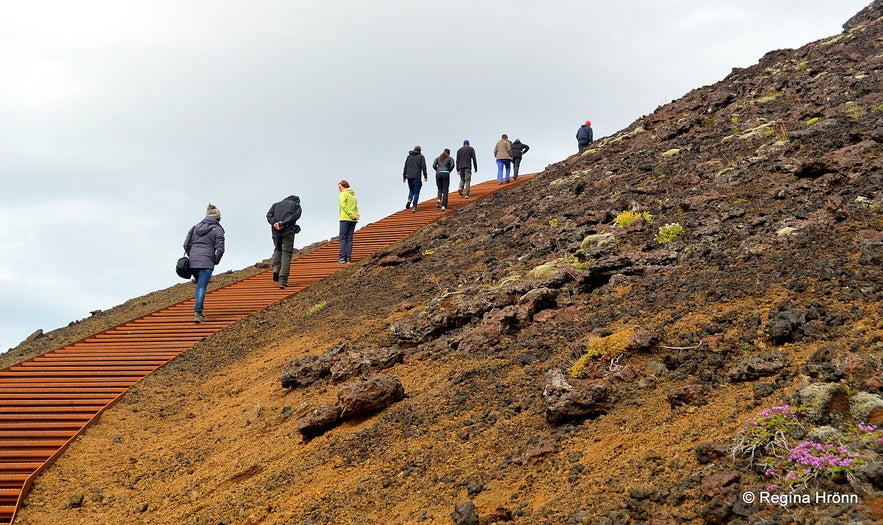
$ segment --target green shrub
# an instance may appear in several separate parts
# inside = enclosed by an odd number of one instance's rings
[[[614,219],[615,224],[621,227],[625,227],[637,220],[641,219],[648,224],[653,224],[652,215],[647,212],[639,212],[628,210],[619,213]]]
[[[659,244],[666,244],[674,240],[684,232],[683,227],[676,223],[670,223],[660,227],[656,239]]]

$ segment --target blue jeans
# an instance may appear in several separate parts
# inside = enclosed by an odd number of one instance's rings
[[[510,159],[496,159],[497,167],[497,177],[498,183],[502,184],[503,180],[503,170],[505,166],[505,179],[508,183],[510,179]]]
[[[417,177],[415,178],[408,178],[407,180],[409,191],[408,200],[413,206],[417,206],[420,191],[422,187],[422,183],[421,178]]]
[[[213,269],[192,269],[193,273],[197,280],[196,284],[194,313],[202,313],[208,284],[209,284]]]
[[[339,241],[340,243],[339,258],[348,261],[351,259],[351,255],[353,242],[353,236],[357,222],[351,221],[339,221]]]

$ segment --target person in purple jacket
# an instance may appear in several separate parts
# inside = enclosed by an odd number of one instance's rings
[[[215,266],[220,262],[225,250],[225,231],[219,222],[221,217],[219,209],[213,204],[209,202],[205,218],[190,229],[187,234],[183,246],[186,254],[189,258],[190,267],[196,280],[194,315],[194,323],[200,323],[205,320],[204,309],[204,301],[208,285]]]

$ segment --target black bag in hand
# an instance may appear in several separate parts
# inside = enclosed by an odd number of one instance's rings
[[[193,276],[189,264],[189,258],[185,255],[178,260],[176,266],[176,272],[178,276],[184,279],[189,279]]]

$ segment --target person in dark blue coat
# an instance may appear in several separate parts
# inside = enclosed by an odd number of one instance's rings
[[[225,250],[225,231],[219,222],[221,217],[219,209],[213,204],[209,202],[205,218],[190,229],[186,235],[183,247],[189,259],[190,267],[196,282],[194,314],[194,323],[200,323],[205,320],[204,309],[204,301],[214,266],[220,263]]]
[[[578,130],[576,136],[578,143],[579,151],[581,151],[587,147],[593,140],[593,131],[591,125],[591,121],[587,120]]]

